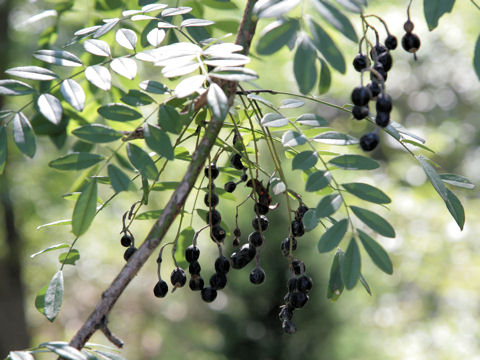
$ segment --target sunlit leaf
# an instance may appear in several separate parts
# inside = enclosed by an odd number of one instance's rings
[[[259,18],[279,17],[285,14],[296,7],[300,2],[300,0],[289,0],[277,1],[273,3],[267,0],[270,6],[261,6],[263,1],[259,1],[260,5],[253,8]]]
[[[147,40],[149,44],[155,47],[159,46],[165,38],[166,34],[165,30],[157,28],[153,28],[147,35]]]
[[[328,124],[326,120],[322,117],[318,115],[314,114],[307,114],[300,115],[295,121],[302,125],[316,127],[324,127],[328,126]]]
[[[104,35],[114,28],[118,23],[121,20],[117,18],[112,18],[114,19],[110,19],[103,25],[98,29],[95,32],[93,36],[94,39],[96,39]]]
[[[232,81],[249,81],[257,79],[258,77],[257,73],[253,70],[242,67],[215,67],[212,72],[209,73],[209,76],[225,80]]]
[[[56,74],[50,70],[41,67],[35,66],[24,66],[20,67],[10,68],[4,72],[10,75],[28,79],[35,80],[43,81],[54,80],[58,78]]]
[[[214,21],[203,19],[192,18],[190,19],[186,19],[181,22],[180,27],[202,27],[211,25],[215,23]]]
[[[282,127],[288,124],[288,119],[283,116],[283,115],[276,113],[266,113],[261,120],[261,125],[265,127]]]
[[[72,231],[74,235],[79,236],[86,232],[90,226],[96,214],[97,192],[97,183],[94,179],[85,187],[80,195],[76,201],[72,216]]]
[[[182,80],[176,87],[175,90],[175,94],[178,98],[182,98],[188,96],[201,89],[206,79],[205,75],[195,75]]]
[[[163,10],[161,15],[164,17],[178,15],[180,15],[188,13],[192,11],[192,8],[190,7],[185,7],[187,6],[184,7],[168,8],[164,10]]]
[[[89,39],[85,41],[83,45],[85,50],[90,53],[94,55],[105,57],[109,57],[111,56],[111,52],[110,47],[108,43],[102,40],[93,39]]]
[[[146,152],[135,144],[129,143],[127,146],[127,154],[129,159],[132,164],[139,172],[143,174],[148,178],[152,180],[156,180],[158,176],[158,172],[155,164],[147,152]]]
[[[228,101],[227,97],[222,89],[215,83],[211,83],[208,90],[207,97],[207,101],[213,115],[220,121],[224,120],[227,115],[229,107]]]
[[[283,134],[282,138],[282,142],[283,146],[288,147],[292,147],[305,144],[307,140],[305,136],[304,135],[297,132],[296,131],[288,130]]]
[[[46,93],[39,96],[37,102],[38,107],[43,116],[49,121],[54,124],[58,125],[62,119],[63,111],[60,101],[54,96],[50,94]]]
[[[358,144],[359,140],[356,138],[347,134],[342,133],[334,131],[329,131],[320,134],[314,137],[314,141],[331,145],[351,145]]]
[[[328,186],[331,180],[331,176],[330,172],[329,172],[318,170],[309,175],[309,176],[306,183],[306,191],[311,192],[317,191],[322,189]]]
[[[11,351],[8,356],[7,360],[35,360],[33,356],[30,352],[24,351]]]
[[[329,194],[331,195],[327,195],[321,199],[316,208],[316,215],[320,218],[330,216],[338,210],[341,205],[343,200],[340,194]]]
[[[15,114],[13,122],[13,129],[14,141],[17,146],[22,153],[31,158],[35,155],[36,149],[36,144],[35,135],[33,131],[32,127],[29,121],[22,112]]]
[[[124,28],[117,30],[116,35],[115,33],[115,38],[118,44],[125,48],[130,50],[134,50],[136,47],[137,37],[136,33],[132,30],[128,29],[122,29]]]
[[[53,245],[39,251],[31,255],[30,254],[30,258],[33,258],[41,254],[55,250],[71,247],[67,244],[65,243],[61,243],[59,244]],[[37,228],[38,230],[38,227]]]
[[[142,81],[139,85],[140,88],[148,92],[156,94],[163,94],[169,91],[169,90],[166,86],[159,82],[152,80],[144,80],[146,81]]]
[[[170,160],[174,160],[174,150],[169,137],[165,132],[158,127],[147,123],[144,127],[144,133],[145,141],[149,148],[151,149],[161,156],[166,158]]]
[[[85,76],[88,81],[97,87],[105,91],[110,90],[111,86],[111,75],[108,69],[101,65],[94,65],[86,68],[85,71]]]
[[[439,174],[440,177],[442,181],[456,187],[472,190],[475,186],[469,179],[460,175],[452,174]]]
[[[131,80],[134,79],[137,73],[137,65],[135,61],[133,59],[125,57],[119,57],[121,58],[116,58],[111,61],[110,66],[114,72],[115,71],[118,74],[125,77],[126,78]]]
[[[83,89],[75,80],[71,79],[65,79],[62,83],[60,89],[61,92],[66,101],[77,111],[82,111],[85,105],[85,101],[86,97],[85,93]]]
[[[23,82],[16,80],[7,79],[5,80],[0,80],[0,96],[18,96],[31,94],[37,91],[29,85]]]
[[[52,222],[37,226],[36,230],[46,227],[53,226],[66,225],[70,225],[71,223],[71,219],[63,219],[65,220],[60,220]]]
[[[63,285],[63,271],[58,271],[52,278],[46,290],[44,298],[44,314],[49,321],[53,322],[57,316],[59,312],[62,304],[64,288]]]
[[[61,66],[72,67],[82,66],[83,64],[81,60],[75,55],[67,51],[61,50],[48,50],[42,49],[35,52],[33,56],[38,59],[47,63]]]
[[[78,261],[80,258],[80,254],[78,250],[76,249],[72,249],[68,252],[66,252],[59,255],[59,261],[61,264],[70,265],[75,265],[76,261]]]

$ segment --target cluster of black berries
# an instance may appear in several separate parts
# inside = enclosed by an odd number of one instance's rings
[[[226,231],[220,226],[221,220],[221,216],[219,212],[215,209],[219,202],[219,196],[215,193],[215,189],[214,180],[219,176],[219,170],[216,165],[212,163],[212,164],[206,166],[204,172],[206,177],[209,179],[208,190],[205,195],[204,200],[205,205],[209,207],[209,210],[207,214],[206,221],[210,228],[210,233],[211,239],[217,243],[222,243],[226,236]]]
[[[416,34],[412,33],[414,26],[413,22],[409,19],[405,22],[404,27],[404,29],[406,32],[402,38],[402,47],[408,52],[413,53],[415,61],[416,59],[417,61],[416,53],[420,47],[421,42],[419,38]]]
[[[128,230],[124,230],[124,234],[121,238],[121,245],[127,248],[124,253],[124,257],[125,261],[128,261],[132,255],[136,252],[137,248],[135,247],[133,234],[129,231]]]
[[[232,167],[238,170],[242,170],[243,172],[240,178],[237,182],[232,181],[228,181],[224,186],[225,191],[232,193],[236,188],[239,183],[247,181],[247,176],[246,172],[247,168],[243,164],[241,160],[242,156],[238,153],[234,153],[230,158],[230,163]],[[241,137],[238,132],[235,132],[233,139],[233,144],[235,148],[241,147]]]

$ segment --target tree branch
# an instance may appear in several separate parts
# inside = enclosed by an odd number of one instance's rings
[[[70,345],[80,350],[95,332],[102,327],[102,323],[110,312],[123,291],[159,245],[184,204],[197,179],[223,125],[223,120],[213,117],[208,126],[200,143],[192,156],[192,160],[182,180],[170,199],[160,217],[153,226],[145,241],[130,259],[103,294],[96,307],[87,320],[75,335],[70,342]],[[237,33],[236,43],[243,46],[243,54],[247,55],[256,29],[256,20],[252,16],[253,7],[257,0],[248,0],[245,9],[240,26]],[[226,82],[224,87],[230,106],[233,102],[236,92],[237,82]]]

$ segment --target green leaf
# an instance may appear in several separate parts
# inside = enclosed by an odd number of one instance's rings
[[[328,186],[331,180],[331,176],[330,172],[326,171],[319,170],[309,175],[309,176],[306,183],[306,191],[311,192],[317,191],[322,189]]]
[[[216,84],[212,82],[209,87],[207,94],[207,101],[210,108],[214,117],[222,121],[224,120],[228,113],[229,106],[228,104],[228,100],[223,90]]]
[[[174,151],[175,155],[175,159],[177,159],[190,162],[193,159],[187,149],[180,147],[177,146]]]
[[[99,65],[94,65],[86,68],[84,73],[87,80],[92,84],[102,90],[106,91],[110,90],[111,86],[111,75],[109,71],[105,66]]]
[[[132,164],[140,173],[144,174],[147,178],[152,180],[156,180],[158,176],[158,172],[155,164],[147,152],[146,152],[135,144],[129,143],[127,146],[127,154],[129,159]]]
[[[305,102],[301,100],[295,99],[284,99],[282,100],[282,104],[280,107],[281,109],[290,108],[297,108],[301,107],[305,105]]]
[[[60,101],[56,97],[52,95],[47,93],[48,94],[43,94],[38,97],[37,104],[40,111],[45,118],[49,121],[55,125],[59,124],[62,118],[63,110]]]
[[[452,191],[447,188],[447,199],[445,202],[447,207],[449,211],[461,230],[463,230],[464,225],[465,221],[465,214],[464,209],[460,201]]]
[[[47,284],[38,291],[35,298],[35,308],[43,315],[45,315],[45,297],[46,291],[48,287],[48,284]]]
[[[160,210],[152,210],[141,213],[135,217],[135,220],[145,220],[158,219],[161,215],[163,213],[163,209],[158,209]]]
[[[360,275],[361,263],[361,259],[359,249],[357,243],[353,237],[350,242],[343,258],[340,265],[341,275],[344,284],[347,289],[352,289],[356,284],[358,280]]]
[[[88,168],[98,163],[105,158],[101,155],[83,152],[77,152],[68,154],[56,159],[49,162],[49,166],[58,170],[80,170]]]
[[[314,21],[308,18],[308,24],[313,37],[313,43],[319,52],[323,55],[325,59],[332,67],[344,75],[346,68],[345,61],[342,54],[328,34]]]
[[[347,231],[348,227],[348,219],[342,219],[334,224],[329,228],[325,232],[321,237],[318,243],[318,251],[321,253],[325,253],[330,251],[337,247],[345,235]]]
[[[107,119],[122,122],[135,120],[141,118],[142,114],[135,110],[127,106],[122,104],[113,103],[109,104],[99,107],[97,111],[101,115]]]
[[[21,112],[15,114],[13,121],[14,122],[13,129],[14,141],[17,146],[22,153],[31,158],[35,155],[36,151],[36,144],[35,135],[33,131],[32,127],[29,121],[23,113]]]
[[[71,247],[67,244],[65,243],[61,243],[59,244],[53,245],[44,249],[40,250],[40,251],[30,255],[30,258],[33,258],[37,256],[46,252],[47,252],[59,249]]]
[[[77,128],[72,131],[73,135],[85,141],[93,143],[106,143],[110,142],[115,141],[122,137],[122,134],[111,128],[105,125],[97,124],[90,124],[92,125],[87,125]]]
[[[300,0],[279,0],[281,1],[275,0],[277,1],[271,1],[260,3],[259,1],[259,6],[254,7],[254,13],[256,13],[259,18],[279,17],[285,14],[297,6],[300,2]]]
[[[351,145],[358,144],[359,140],[352,136],[338,132],[334,131],[328,131],[318,135],[314,137],[314,141],[331,145]]]
[[[304,215],[302,219],[303,224],[306,232],[307,231],[308,232],[316,228],[319,222],[315,209],[309,209]]]
[[[283,46],[288,44],[289,42],[296,34],[299,24],[297,19],[291,19],[287,20],[278,20],[266,26],[260,35],[260,38],[257,44],[256,50],[259,55],[270,55],[280,50]]]
[[[66,225],[70,225],[71,223],[71,219],[63,219],[65,220],[60,220],[52,222],[37,226],[37,230],[42,228],[51,226]]]
[[[160,182],[153,185],[152,191],[159,191],[174,190],[177,188],[180,183],[181,182]]]
[[[72,360],[87,360],[87,356],[80,351],[75,348],[70,346],[66,343],[60,342],[47,342],[49,343],[44,343],[39,346],[44,347],[48,349],[58,355],[63,359]]]
[[[4,125],[0,127],[0,175],[3,174],[5,167],[7,156],[7,137],[6,126]]]
[[[353,212],[362,222],[373,230],[382,235],[386,237],[393,238],[395,237],[395,232],[393,228],[384,218],[377,214],[369,210],[354,206],[349,206]]]
[[[318,160],[318,159],[316,155],[313,151],[305,151],[299,153],[295,155],[294,159],[292,161],[292,169],[295,170],[297,169],[306,170],[311,168],[314,167]]]
[[[63,275],[62,271],[58,271],[52,278],[45,292],[44,301],[44,314],[49,321],[53,322],[57,316],[60,310],[62,304],[64,288],[63,285]]]
[[[354,29],[348,18],[340,11],[329,3],[325,1],[321,0],[314,0],[313,4],[315,8],[325,20],[331,24],[335,28],[346,37],[354,42],[358,42],[358,39]]]
[[[316,51],[312,47],[311,43],[305,34],[301,39],[297,47],[294,58],[294,73],[297,84],[301,93],[303,94],[307,94],[314,88],[317,78],[317,72],[315,64],[316,60]]]
[[[369,295],[372,295],[372,293],[369,285],[363,275],[360,272],[360,276],[359,279],[361,283]]]
[[[406,139],[402,139],[401,142],[404,143],[410,144],[421,148],[428,151],[432,153],[435,153],[435,151],[434,151],[428,147],[423,144],[413,140]]]
[[[307,113],[307,114],[300,115],[300,116],[296,118],[296,122],[297,122],[302,125],[316,127],[324,127],[329,126],[327,122],[324,118],[320,116],[315,114],[311,114]]]
[[[276,113],[267,113],[262,117],[261,121],[261,125],[265,127],[282,127],[288,124],[288,119],[286,119],[283,115]]]
[[[35,66],[23,66],[21,67],[17,67],[6,70],[5,73],[10,75],[33,80],[46,81],[54,80],[58,78],[56,74],[50,70],[41,67]]]
[[[97,30],[95,32],[93,35],[93,38],[98,38],[104,35],[114,28],[120,20],[121,19],[115,18],[111,19],[107,19],[109,20]]]
[[[479,37],[477,39],[475,46],[473,60],[473,66],[477,76],[480,81],[480,34]]]
[[[371,202],[378,204],[387,204],[391,202],[391,200],[384,192],[377,188],[371,185],[364,183],[345,183],[341,185],[350,193],[358,197],[363,200]]]
[[[455,0],[424,0],[424,13],[426,21],[428,25],[429,30],[431,31],[437,27],[440,17],[446,13],[451,12],[452,9],[455,2]]]
[[[174,255],[175,259],[180,267],[184,268],[188,268],[188,263],[185,258],[185,249],[192,243],[195,232],[192,227],[188,226],[181,231],[178,238],[176,250]]]
[[[305,136],[295,131],[288,130],[283,134],[282,138],[282,142],[283,146],[288,147],[292,147],[305,144],[307,140]]]
[[[29,85],[23,82],[16,80],[7,79],[5,80],[0,80],[0,96],[18,96],[31,94],[37,91]]]
[[[69,251],[71,252],[66,252],[59,255],[59,261],[62,265],[63,264],[75,265],[75,262],[80,259],[80,254],[78,250],[74,249],[73,249]]]
[[[444,201],[447,201],[448,196],[447,189],[443,183],[442,180],[433,167],[427,160],[429,159],[421,155],[420,155],[416,157],[420,163],[425,173],[429,179],[434,188]]]
[[[179,113],[172,107],[168,105],[161,105],[159,109],[159,116],[158,123],[163,130],[167,131],[178,135],[181,131],[183,126]]]
[[[72,67],[77,67],[83,65],[82,61],[75,55],[67,51],[61,50],[51,50],[41,49],[43,50],[38,50],[32,55],[36,58],[47,63],[61,66]]]
[[[33,356],[30,352],[24,351],[11,351],[7,359],[10,360],[35,360]]]
[[[143,80],[139,85],[140,88],[150,93],[159,94],[163,94],[169,91],[169,90],[166,86],[159,82],[152,80]]]
[[[344,285],[341,274],[340,265],[344,257],[344,253],[339,249],[338,249],[333,259],[332,266],[331,264],[330,274],[327,292],[327,298],[335,302],[340,296],[344,289]]]
[[[215,67],[212,72],[209,73],[209,76],[229,81],[250,81],[258,79],[258,74],[253,70],[241,67]]]
[[[91,224],[96,214],[97,190],[97,183],[94,179],[85,187],[80,195],[77,200],[73,211],[72,218],[72,231],[77,237],[81,235],[87,231]]]
[[[349,11],[356,13],[361,13],[362,11],[362,6],[366,6],[366,2],[361,0],[336,0],[336,2],[340,4],[346,9]]]
[[[341,155],[334,158],[329,161],[330,164],[334,165],[339,168],[346,170],[372,170],[378,168],[379,164],[374,160],[370,158],[361,155],[351,154],[347,154],[345,155]]]
[[[326,217],[331,215],[336,212],[341,205],[343,200],[340,194],[329,194],[331,195],[327,195],[321,199],[316,208],[316,214],[318,218]]]
[[[155,100],[149,95],[141,91],[137,90],[132,90],[132,88],[129,92],[121,97],[121,101],[122,101],[128,105],[133,106],[143,106],[148,105],[154,102]]]
[[[128,176],[122,171],[119,168],[112,164],[108,164],[108,175],[111,181],[111,184],[115,192],[118,193],[122,191],[126,191],[129,189],[130,185],[130,180]]]
[[[62,83],[60,89],[61,92],[66,101],[76,110],[81,112],[85,105],[85,101],[86,97],[85,93],[83,89],[77,82],[72,79],[65,79]]]
[[[144,133],[145,141],[149,148],[151,149],[161,156],[166,158],[169,160],[174,160],[174,150],[171,144],[169,136],[162,130],[158,127],[150,124],[146,124],[144,128]]]
[[[115,35],[115,39],[119,45],[129,50],[134,50],[136,47],[137,37],[136,33],[132,30],[128,29],[122,29],[124,28],[117,30],[116,34]]]
[[[390,275],[393,274],[393,266],[388,254],[383,248],[383,247],[367,234],[361,230],[357,229],[358,234],[361,241],[366,251],[376,266],[384,272]]]
[[[327,93],[330,88],[331,84],[331,72],[327,64],[324,60],[320,58],[319,60],[321,65],[320,76],[318,88],[319,95]]]
[[[453,186],[470,190],[474,188],[475,186],[470,180],[465,177],[459,175],[453,174],[439,174],[439,175],[441,179],[444,183],[447,183]]]

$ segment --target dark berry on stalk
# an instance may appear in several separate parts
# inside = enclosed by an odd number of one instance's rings
[[[191,245],[187,247],[185,251],[185,257],[187,262],[191,263],[199,259],[200,253],[200,249],[194,245]]]
[[[385,41],[385,45],[387,49],[392,50],[396,49],[397,45],[398,44],[397,39],[394,35],[388,34],[388,35]]]
[[[266,205],[259,203],[255,203],[254,208],[255,213],[261,215],[266,215],[269,211],[269,207]]]
[[[232,243],[232,244],[234,247],[238,247],[240,245],[240,241],[239,238],[235,237]]]
[[[227,283],[227,279],[225,274],[223,273],[214,273],[210,278],[210,284],[212,288],[212,289],[217,290],[223,289],[226,285]]]
[[[241,235],[241,230],[239,228],[235,228],[233,234],[234,232],[234,236],[236,237],[240,237]]]
[[[217,225],[215,226],[213,226],[211,230],[211,239],[217,242],[223,242],[226,236],[226,231],[221,226]]]
[[[264,239],[261,233],[256,231],[249,234],[248,239],[248,240],[253,246],[258,247],[262,246],[263,244]]]
[[[293,310],[287,306],[282,306],[282,307],[279,313],[279,317],[281,321],[287,320],[291,320],[293,317]]]
[[[392,57],[389,52],[384,52],[386,53],[382,53],[377,59],[378,62],[382,64],[384,71],[388,72],[391,68],[393,63],[393,61]]]
[[[215,262],[215,271],[218,273],[228,274],[230,267],[230,263],[226,257],[222,255],[217,258]]]
[[[289,292],[292,293],[296,290],[297,286],[297,279],[296,277],[292,277],[288,280],[287,285],[287,287]]]
[[[217,295],[217,291],[210,287],[210,286],[206,286],[208,287],[204,287],[201,291],[201,294],[202,300],[209,303],[214,301],[216,299]]]
[[[386,93],[382,93],[377,96],[376,103],[376,108],[377,112],[381,112],[390,113],[392,109],[392,101],[391,97],[387,94]]]
[[[373,71],[374,70],[377,72],[375,73],[371,72],[370,77],[371,80],[374,81],[378,81],[380,82],[383,78],[383,81],[386,81],[388,76],[383,66],[380,62],[376,62],[373,67]],[[376,75],[378,74],[380,77],[380,78]]]
[[[292,268],[295,274],[295,275],[299,275],[303,274],[306,270],[306,268],[304,262],[298,259],[294,259],[292,262]]]
[[[201,277],[198,277],[190,279],[189,284],[190,289],[194,291],[199,291],[203,289],[204,287],[204,281]]]
[[[292,235],[295,237],[301,237],[305,232],[304,226],[302,221],[297,220],[293,220],[291,224]]]
[[[365,118],[369,115],[369,110],[368,106],[359,106],[355,105],[352,109],[352,114],[355,119],[360,120],[364,119]]]
[[[286,334],[294,334],[296,331],[296,326],[294,322],[290,320],[284,320],[282,323],[282,328]]]
[[[360,147],[365,151],[371,151],[377,146],[379,142],[379,138],[378,134],[374,132],[371,132],[364,135],[360,138]]]
[[[308,293],[311,289],[313,284],[312,279],[308,276],[304,274],[297,279],[296,285],[297,289],[297,290],[304,293]]]
[[[231,164],[235,169],[242,170],[245,168],[241,160],[241,155],[235,153],[230,159],[230,162]]]
[[[133,254],[137,251],[137,248],[136,248],[132,246],[132,247],[127,248],[124,253],[124,257],[125,261],[128,261]]]
[[[236,183],[231,181],[230,181],[226,183],[225,183],[224,187],[225,191],[228,191],[226,192],[233,193],[231,192],[235,191],[236,187]]]
[[[416,34],[410,33],[406,33],[402,38],[402,46],[407,52],[414,53],[419,49],[421,43],[419,38]]]
[[[297,209],[295,213],[295,217],[297,220],[301,220],[305,214],[309,209],[308,207],[302,204],[303,205],[300,205],[298,209]]]
[[[243,182],[247,181],[248,177],[246,173],[245,172],[241,175],[240,180],[242,182]]]
[[[407,20],[404,24],[404,29],[407,33],[411,33],[412,32],[414,28],[414,23],[409,20]]]
[[[381,90],[380,86],[378,81],[373,81],[367,85],[372,95],[372,98],[374,98],[378,96],[380,94]]]
[[[189,268],[189,273],[192,275],[199,275],[201,271],[201,266],[199,262],[198,261],[194,261],[190,263]]]
[[[281,245],[281,250],[284,256],[288,256],[290,251],[290,237],[289,237],[282,240]],[[295,251],[297,247],[297,242],[296,238],[293,237],[292,244],[292,251]]]
[[[351,94],[351,99],[354,105],[361,106],[367,105],[371,97],[371,94],[367,87],[360,86],[356,86],[358,87],[355,87]]]
[[[262,284],[264,281],[266,276],[264,270],[260,267],[255,267],[250,273],[249,279],[250,277],[250,282],[257,285],[260,284]]]
[[[375,60],[375,55],[378,57],[384,53],[389,51],[388,50],[383,44],[377,43],[370,51],[370,57]]]
[[[155,296],[161,298],[165,297],[165,296],[168,292],[168,286],[166,282],[162,280],[161,280],[157,282],[153,290]]]
[[[171,278],[171,282],[173,286],[178,287],[182,287],[185,285],[187,277],[183,269],[178,267],[172,271]]]
[[[249,263],[255,257],[256,253],[256,248],[252,245],[249,243],[245,244],[240,248],[240,254],[242,254],[248,261]]]
[[[353,61],[353,65],[356,71],[360,72],[368,66],[368,60],[366,56],[366,55],[360,53],[356,55]]]
[[[231,266],[235,269],[240,269],[244,267],[255,257],[256,253],[256,249],[252,244],[248,243],[242,246],[237,252],[232,253],[230,260],[231,260]]]
[[[261,228],[261,231],[266,231],[268,227],[269,223],[269,222],[268,218],[263,215],[258,216],[260,217],[256,216],[252,221],[252,226],[255,230],[259,231]]]
[[[205,205],[211,207],[209,206],[213,207],[217,206],[219,202],[219,198],[217,194],[214,192],[211,193],[211,195],[208,191],[205,195],[204,200]]]
[[[204,173],[207,178],[209,178],[211,171],[211,177],[212,179],[216,179],[217,178],[219,174],[219,170],[216,165],[217,164],[212,163],[212,164],[206,166],[204,170]]]
[[[308,295],[305,294],[305,293],[298,291],[296,291],[292,293],[290,297],[290,304],[295,308],[301,308],[307,303],[308,299]]]
[[[125,247],[128,247],[132,245],[133,241],[133,237],[130,235],[126,233],[122,236],[121,241],[121,245]]]
[[[220,224],[221,220],[221,216],[219,212],[217,210],[213,209],[212,210],[212,211],[207,213],[206,218],[207,219],[205,219],[207,223],[212,225],[213,226]],[[211,215],[211,224],[210,221],[210,213]]]
[[[377,125],[381,127],[387,127],[390,121],[390,114],[388,113],[382,112],[378,112],[375,118],[375,121]]]

